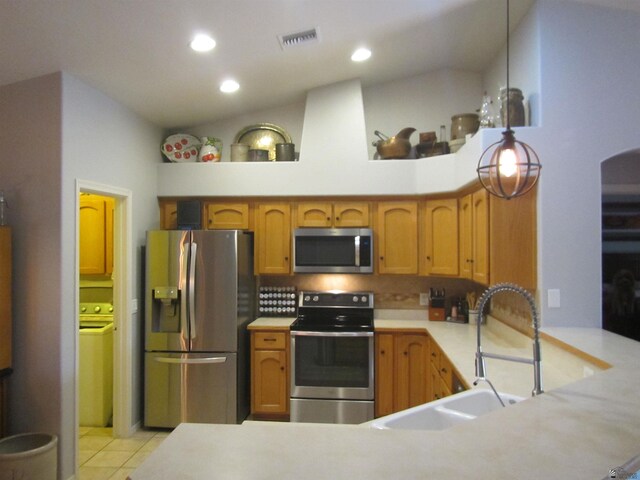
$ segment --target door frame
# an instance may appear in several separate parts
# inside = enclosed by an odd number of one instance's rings
[[[110,197],[115,199],[113,234],[114,256],[113,274],[114,330],[114,371],[113,406],[113,435],[117,438],[127,438],[133,433],[132,416],[132,376],[132,313],[133,283],[132,190],[85,180],[77,179],[75,191],[75,230],[76,245],[79,246],[80,229],[79,204],[80,193],[91,193]],[[75,299],[74,306],[76,322],[76,344],[75,361],[76,379],[78,378],[79,364],[79,248],[75,248],[75,286],[74,291]],[[77,439],[79,424],[79,388],[76,380],[75,397],[75,426]]]

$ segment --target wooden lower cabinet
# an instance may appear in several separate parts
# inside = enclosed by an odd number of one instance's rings
[[[430,384],[429,401],[443,398],[453,393],[453,380],[454,370],[451,362],[433,339],[429,340],[429,349],[430,369],[429,367]]]
[[[375,413],[377,417],[385,415],[427,402],[429,389],[428,354],[429,337],[425,333],[387,332],[383,333],[376,333],[376,392]]]
[[[289,332],[273,330],[251,330],[251,412],[254,418],[271,419],[282,419],[287,417],[289,413],[289,373],[288,369],[289,345]]]

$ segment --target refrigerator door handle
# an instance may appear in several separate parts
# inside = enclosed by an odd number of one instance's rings
[[[196,263],[197,243],[192,242],[190,248],[188,278],[188,305],[189,313],[188,311],[189,327],[189,338],[192,339],[196,338],[195,300],[195,273]]]
[[[160,357],[154,357],[155,361],[160,363],[175,364],[204,364],[225,363],[227,359],[226,357],[212,357],[190,358],[182,358]]]
[[[189,246],[184,244],[181,245],[180,258],[180,271],[179,288],[181,293],[180,298],[180,336],[183,342],[189,338],[188,325],[188,300],[187,296],[188,288],[188,268]]]

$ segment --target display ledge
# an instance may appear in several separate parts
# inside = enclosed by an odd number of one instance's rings
[[[478,159],[487,146],[500,139],[501,129],[484,129],[477,132],[457,153],[411,160],[372,160],[322,151],[302,150],[299,162],[243,162],[158,164],[158,197],[206,197],[267,196],[413,195],[453,192],[477,180],[476,170]],[[522,127],[517,130],[518,139],[534,145],[539,141],[539,129],[535,127]]]

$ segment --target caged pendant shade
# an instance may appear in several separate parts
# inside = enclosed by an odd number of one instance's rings
[[[502,133],[504,139],[489,146],[483,153],[478,164],[477,171],[479,179],[484,188],[493,195],[507,200],[525,194],[533,188],[539,179],[541,166],[537,154],[528,144],[516,140],[513,131],[509,128]]]
[[[502,134],[502,140],[491,145],[483,152],[478,163],[477,170],[478,178],[485,189],[492,195],[508,200],[525,194],[533,188],[539,179],[541,165],[535,151],[528,145],[515,139],[515,135],[510,124],[510,115],[506,114],[506,129]],[[509,93],[509,0],[506,0],[507,32],[506,91]],[[509,112],[509,94],[506,98],[507,104],[507,112]]]

